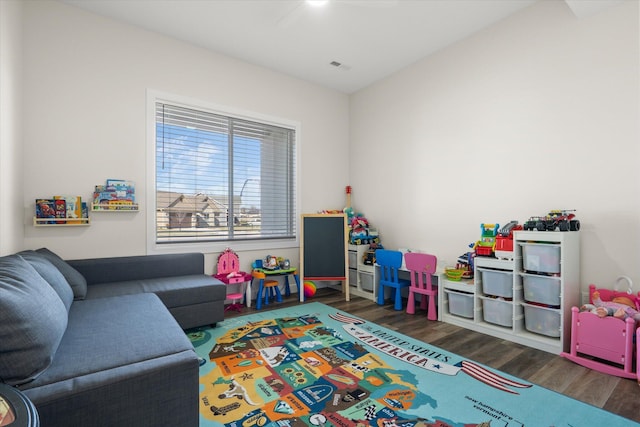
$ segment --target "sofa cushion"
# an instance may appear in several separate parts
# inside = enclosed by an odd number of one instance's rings
[[[38,409],[41,426],[48,427],[90,426],[99,427],[126,426],[139,427],[173,426],[198,427],[198,359],[190,341],[158,298],[152,294],[139,294],[102,299],[74,301],[70,310],[68,326],[51,366],[35,380],[19,387]]]
[[[127,295],[98,299],[90,299],[74,302],[70,311],[68,327],[51,367],[36,380],[20,388],[26,390],[47,385],[62,394],[68,393],[71,386],[68,381],[73,381],[76,392],[84,386],[91,388],[108,376],[110,371],[146,361],[160,362],[161,357],[186,351],[193,352],[193,346],[172,316],[156,295],[148,293],[133,295]]]
[[[73,291],[66,279],[58,269],[42,254],[31,250],[28,250],[17,253],[24,259],[25,259],[56,292],[64,304],[68,312],[74,298]]]
[[[56,254],[46,248],[41,248],[36,251],[44,256],[54,265],[55,265],[66,279],[73,291],[74,299],[83,299],[86,297],[87,289],[87,283],[84,277],[76,270]]]
[[[0,258],[0,379],[7,384],[16,385],[28,382],[39,376],[51,363],[67,326],[68,314],[62,301],[55,291],[28,262],[17,254]]]
[[[101,298],[122,295],[144,293],[155,293],[168,308],[187,306],[212,301],[224,300],[226,296],[226,287],[219,280],[207,275],[200,274],[176,277],[171,277],[140,280],[134,280],[104,284],[92,285],[88,287],[87,299]]]

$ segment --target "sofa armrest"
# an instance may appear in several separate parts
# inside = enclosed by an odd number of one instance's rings
[[[118,257],[72,260],[66,262],[81,273],[85,278],[88,285],[135,280],[139,280],[200,274],[204,274],[204,255],[200,253],[186,253],[182,254],[168,254]]]

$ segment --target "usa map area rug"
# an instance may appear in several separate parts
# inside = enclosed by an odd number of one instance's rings
[[[600,425],[637,426],[634,422],[447,352],[441,349],[339,311],[321,303],[309,303],[303,305],[228,319],[212,329],[190,330],[188,334],[199,356],[206,360],[200,369],[200,426],[258,427],[367,427],[394,427],[553,426],[575,427]]]

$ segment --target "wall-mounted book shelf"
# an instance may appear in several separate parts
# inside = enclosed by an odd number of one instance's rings
[[[33,225],[36,227],[50,227],[73,226],[86,226],[90,225],[90,218],[41,218],[33,217]]]
[[[117,204],[112,203],[108,204],[91,204],[91,212],[139,212],[139,205],[134,203],[135,204]]]
[[[35,215],[33,219],[34,226],[38,227],[83,226],[87,226],[90,222],[87,209],[87,204],[82,202],[81,196],[73,195],[56,195],[49,198],[39,198],[35,199]]]

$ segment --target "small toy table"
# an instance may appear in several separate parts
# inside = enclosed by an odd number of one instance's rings
[[[246,289],[246,295],[245,300],[248,308],[249,306],[250,308],[252,291],[251,290],[253,279],[258,279],[260,284],[264,286],[264,280],[268,277],[284,276],[285,292],[285,296],[289,297],[291,293],[290,289],[289,276],[292,275],[297,285],[298,291],[302,293],[296,266],[288,269],[278,269],[272,270],[260,268],[254,268],[252,272],[253,277],[250,276],[249,284]],[[261,305],[260,301],[256,301],[256,308],[260,309]]]

